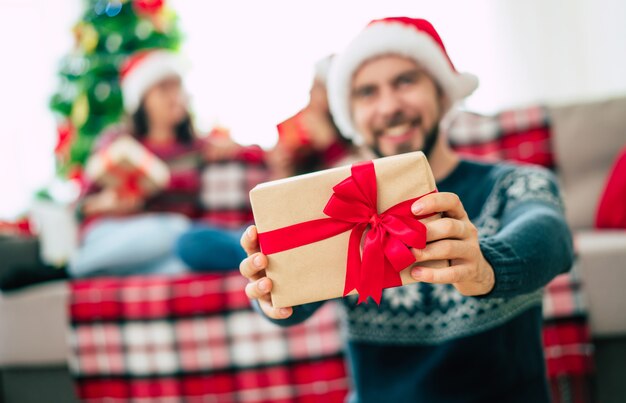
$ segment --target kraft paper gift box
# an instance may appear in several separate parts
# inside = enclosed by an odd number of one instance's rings
[[[122,136],[89,158],[86,165],[85,172],[87,177],[104,187],[115,188],[122,192],[133,193],[138,193],[145,196],[150,195],[167,186],[170,179],[170,174],[167,165],[138,142],[129,136]]]
[[[376,244],[377,235],[372,230],[375,224],[381,230],[380,222],[391,223],[389,215],[401,211],[402,221],[413,227],[423,227],[422,223],[439,218],[440,214],[417,218],[409,211],[413,200],[436,190],[435,181],[426,158],[422,152],[413,152],[362,163],[347,166],[260,184],[249,193],[262,252],[268,256],[267,277],[274,281],[271,295],[273,307],[286,307],[335,298],[356,293],[361,289],[359,303],[370,297],[379,303],[381,289],[415,282],[410,275],[410,269],[415,260],[406,244],[398,244],[396,239],[382,247],[374,247],[378,252],[367,253],[368,236],[373,237],[371,244]],[[403,256],[393,269],[387,262],[381,264],[380,255],[384,251],[386,260],[395,260],[393,255]],[[448,267],[448,261],[431,261],[418,264],[430,267]],[[362,200],[370,200],[378,214],[367,213]],[[426,232],[410,231],[411,236],[421,237],[424,248]],[[336,204],[327,211],[333,214],[332,218],[324,212],[332,196]],[[354,228],[366,230],[362,237],[358,231],[352,236]],[[344,218],[341,214],[359,216],[355,224],[353,217]],[[352,266],[348,264],[350,247],[352,251]],[[369,186],[363,186],[364,177],[369,177]],[[391,238],[386,234],[381,234],[380,239]],[[376,279],[376,286],[371,286],[372,278]],[[357,191],[365,187],[370,191]],[[373,260],[369,258],[374,255],[378,257]],[[365,262],[379,262],[373,265]]]

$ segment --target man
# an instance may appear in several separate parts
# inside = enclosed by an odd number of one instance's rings
[[[427,21],[407,18],[390,18],[371,22],[334,62],[329,83],[329,99],[334,118],[343,133],[352,134],[380,157],[422,149],[428,158],[440,192],[422,197],[411,208],[416,215],[443,211],[443,218],[427,224],[429,244],[422,250],[413,250],[417,264],[411,272],[418,284],[384,290],[382,304],[355,304],[352,298],[344,299],[347,345],[354,382],[353,400],[361,402],[549,402],[541,340],[541,288],[556,275],[569,269],[572,262],[572,241],[564,217],[556,183],[550,173],[540,168],[472,162],[459,159],[439,132],[439,123],[455,102],[469,95],[477,86],[476,77],[456,72],[435,29]],[[241,263],[240,270],[250,281],[245,291],[264,314],[277,324],[286,325],[297,323],[309,317],[321,303],[278,309],[273,308],[269,299],[272,282],[263,274],[268,259],[259,252],[256,229],[252,226],[241,239],[249,257]],[[420,262],[434,259],[450,259],[451,267],[438,269],[418,267]]]

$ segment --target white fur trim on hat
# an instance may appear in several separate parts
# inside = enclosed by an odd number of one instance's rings
[[[153,51],[137,62],[127,74],[121,79],[121,87],[123,96],[124,108],[128,114],[132,114],[138,109],[143,97],[148,89],[163,79],[170,76],[175,76],[182,77],[185,70],[185,66],[179,56],[169,51]]]
[[[335,55],[330,55],[318,60],[315,64],[314,69],[315,73],[314,78],[318,80],[324,84],[326,84],[332,60]]]
[[[368,26],[349,44],[345,51],[334,58],[329,75],[328,86],[329,105],[335,122],[342,133],[349,137],[354,137],[357,131],[353,124],[350,107],[350,100],[351,82],[354,74],[363,63],[378,56],[394,54],[407,57],[416,61],[428,71],[446,94],[451,104],[464,98],[472,93],[478,87],[478,78],[470,73],[459,73],[454,70],[444,52],[430,35],[411,26],[397,21],[379,21]]]

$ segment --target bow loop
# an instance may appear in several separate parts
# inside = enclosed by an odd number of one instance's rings
[[[372,162],[352,165],[352,175],[334,187],[334,193],[323,211],[331,217],[343,221],[357,223],[351,233],[344,291],[344,297],[355,288],[359,294],[359,303],[366,301],[368,297],[372,297],[376,303],[380,303],[383,288],[388,284],[390,278],[394,285],[401,285],[399,272],[413,263],[415,259],[410,251],[410,247],[425,247],[426,229],[410,211],[410,205],[403,202],[379,215],[377,211],[377,189],[375,169]],[[363,245],[362,260],[360,254],[360,247],[364,233],[368,228]]]

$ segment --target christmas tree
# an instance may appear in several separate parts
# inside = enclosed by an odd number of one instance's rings
[[[123,106],[119,80],[119,68],[127,56],[139,50],[154,48],[178,49],[181,39],[176,16],[173,11],[164,5],[164,0],[84,0],[86,7],[82,18],[73,28],[75,42],[74,49],[61,61],[59,90],[51,98],[50,106],[58,117],[58,140],[55,150],[59,175],[75,179],[81,176],[83,166],[91,151],[94,140],[108,125],[120,122],[123,118]]]

